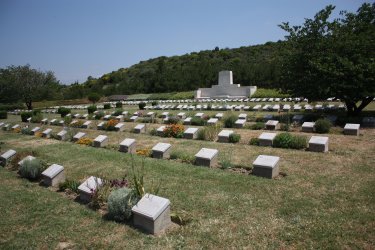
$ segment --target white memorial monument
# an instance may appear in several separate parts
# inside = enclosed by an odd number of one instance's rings
[[[256,86],[247,86],[241,87],[240,84],[233,84],[233,76],[232,71],[220,71],[219,76],[218,85],[214,85],[210,88],[200,88],[196,91],[195,96],[196,99],[217,98],[247,98],[254,94],[257,88]]]

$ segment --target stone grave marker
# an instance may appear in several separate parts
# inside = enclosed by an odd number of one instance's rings
[[[214,116],[218,119],[221,120],[223,117],[223,113],[218,113]]]
[[[210,167],[217,165],[218,151],[217,149],[202,148],[195,156],[195,164],[198,165]]]
[[[302,132],[314,132],[314,130],[315,122],[304,122],[302,125]]]
[[[115,131],[119,131],[120,132],[125,130],[125,124],[123,122],[119,122],[121,123],[116,124],[115,129]]]
[[[188,117],[184,119],[183,124],[186,125],[190,125],[191,123],[192,118],[190,117]]]
[[[218,122],[218,118],[210,118],[207,122],[208,125],[214,125]]]
[[[52,131],[52,129],[48,128],[42,132],[42,137],[46,138],[50,138],[50,134]]]
[[[104,135],[100,135],[96,137],[93,142],[93,146],[96,147],[103,147],[107,145],[108,145],[108,136]]]
[[[177,117],[180,119],[185,119],[186,117],[185,113],[183,112],[181,112],[177,114]]]
[[[243,128],[246,122],[246,119],[239,119],[235,121],[234,127],[237,128]]]
[[[259,146],[271,146],[272,148],[273,144],[273,141],[277,134],[275,133],[263,133],[258,137],[259,141]]]
[[[272,179],[273,178],[279,175],[279,162],[280,158],[276,156],[263,155],[259,155],[253,163],[253,173],[254,175]]]
[[[275,120],[268,120],[265,125],[266,129],[269,130],[274,130],[279,129],[279,121]]]
[[[104,128],[105,122],[101,122],[97,125],[97,129],[99,130],[103,130]]]
[[[145,131],[145,124],[138,124],[138,125],[134,127],[134,133],[139,133],[137,134],[141,133],[144,133]]]
[[[310,140],[309,141],[309,151],[318,152],[326,152],[328,151],[328,147],[329,139],[328,137],[318,136],[312,136]]]
[[[33,156],[29,155],[25,157],[20,161],[18,162],[18,166],[21,167],[23,163],[27,161],[31,161],[35,159],[37,159]]]
[[[170,208],[170,201],[164,198],[150,194],[146,194],[132,209],[133,217],[133,222],[134,226],[143,230],[148,233],[152,234],[157,235],[163,232],[170,227],[171,223]]]
[[[6,165],[11,158],[16,154],[16,151],[11,149],[3,153],[0,157],[0,165],[2,166],[6,166]]]
[[[85,136],[86,136],[86,133],[82,132],[78,132],[77,134],[73,136],[73,142],[75,142],[79,140]]]
[[[102,185],[102,181],[101,179],[97,177],[92,176],[90,177],[78,187],[80,197],[80,201],[81,200],[85,202],[90,202],[91,200],[92,195],[95,191],[96,189]]]
[[[82,128],[86,128],[87,129],[91,128],[92,121],[91,123],[91,121],[87,121],[83,123]]]
[[[164,129],[167,127],[163,125],[164,126],[160,126],[156,131],[158,136],[163,136],[164,134]]]
[[[48,119],[46,118],[45,118],[41,120],[41,123],[45,125],[49,124],[48,123]]]
[[[135,122],[139,117],[134,115],[130,117],[130,121],[133,122]]]
[[[131,138],[126,138],[120,143],[120,147],[119,151],[122,152],[126,153],[135,154],[136,152],[136,140]]]
[[[65,176],[64,167],[60,165],[56,164],[52,164],[52,165],[42,172],[42,180],[44,184],[44,185],[56,187],[57,186],[61,183],[65,181]]]
[[[242,119],[246,120],[247,118],[247,114],[241,113],[240,115],[239,113],[238,119]]]
[[[152,154],[153,158],[164,159],[168,159],[170,156],[171,144],[167,143],[157,143],[152,149]]]
[[[36,135],[34,134],[40,130],[40,127],[36,127],[31,130],[32,135]]]
[[[184,138],[187,139],[196,139],[198,134],[198,128],[187,128],[184,132]]]
[[[63,131],[60,131],[57,135],[58,140],[66,140],[67,138],[66,139],[67,135],[67,131],[65,130],[61,130]]]
[[[344,128],[344,134],[347,135],[354,135],[358,136],[359,135],[360,125],[361,124],[355,124],[347,123]]]
[[[105,115],[103,118],[103,120],[110,120],[111,116],[112,115]]]

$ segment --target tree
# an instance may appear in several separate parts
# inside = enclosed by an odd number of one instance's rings
[[[94,104],[99,101],[101,97],[98,93],[93,92],[88,95],[88,100],[92,102],[94,103],[92,104]]]
[[[10,66],[2,72],[6,72],[6,85],[12,85],[14,88],[10,88],[15,92],[15,97],[12,101],[22,100],[25,104],[28,110],[32,110],[32,102],[37,100],[41,100],[41,98],[49,98],[46,96],[52,95],[52,91],[53,92],[57,91],[59,84],[54,75],[53,71],[42,72],[38,70],[30,68],[30,65],[23,66]],[[46,93],[45,90],[49,88],[50,93]]]
[[[355,13],[340,12],[340,17],[332,21],[328,20],[335,7],[330,5],[316,14],[314,19],[306,19],[302,26],[289,26],[289,23],[283,23],[280,27],[290,34],[286,36],[288,49],[281,70],[281,87],[295,96],[303,96],[311,100],[321,100],[330,97],[335,97],[344,101],[350,116],[358,115],[375,97],[375,4],[364,3]]]

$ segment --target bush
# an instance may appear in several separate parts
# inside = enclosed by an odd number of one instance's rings
[[[115,126],[119,123],[119,121],[114,119],[112,119],[110,120],[104,124],[103,129],[107,131],[113,131],[115,130]]]
[[[179,118],[175,116],[172,116],[168,118],[168,123],[171,124],[175,124],[179,123],[180,119]]]
[[[95,103],[99,101],[101,97],[98,93],[93,92],[88,95],[88,100],[94,103]]]
[[[300,136],[296,135],[294,136],[293,136],[290,146],[290,148],[295,149],[302,149],[306,147],[307,143],[307,138],[304,136]]]
[[[332,126],[332,124],[329,120],[325,119],[318,119],[315,123],[315,131],[318,133],[329,133],[330,130]]]
[[[32,115],[31,120],[32,123],[40,123],[43,118],[42,114],[40,113],[36,113]]]
[[[265,128],[265,124],[262,122],[258,122],[256,123],[251,125],[250,128],[250,129],[255,130],[260,130]]]
[[[158,105],[158,102],[156,101],[152,101],[151,105],[152,103],[152,106],[154,106]]]
[[[153,128],[149,131],[149,134],[153,136],[157,135],[157,129]]]
[[[180,124],[173,124],[166,126],[166,127],[163,132],[163,136],[166,137],[182,138],[183,136],[184,130],[184,126]]]
[[[108,103],[104,104],[104,107],[102,108],[106,109],[110,109],[111,107],[112,106]]]
[[[294,136],[289,133],[279,133],[275,138],[273,142],[273,145],[274,147],[283,148],[302,149],[306,147],[307,141],[306,137],[304,136]]]
[[[221,128],[220,126],[216,125],[210,125],[212,126],[207,126],[203,128],[198,131],[197,139],[200,140],[204,140],[213,141],[216,139],[217,135],[219,132]]]
[[[195,162],[195,158],[194,156],[189,154],[188,152],[184,151],[172,151],[170,155],[170,159],[174,159],[179,160],[185,163],[193,164]]]
[[[30,112],[21,112],[21,118],[22,122],[28,122],[27,119],[32,117],[32,113]]]
[[[41,163],[38,159],[35,159],[31,160],[25,160],[21,166],[19,170],[21,177],[26,178],[30,180],[36,180],[40,178],[41,174],[44,169],[43,165]]]
[[[281,124],[280,129],[282,131],[289,131],[290,129],[290,128],[289,124]]]
[[[110,217],[117,221],[124,221],[129,220],[132,214],[132,208],[138,201],[138,200],[133,190],[128,188],[121,188],[111,192],[108,198],[108,213]]]
[[[207,121],[201,118],[197,117],[193,117],[191,120],[191,125],[200,126],[205,126],[207,122]]]
[[[25,127],[21,129],[21,133],[27,135],[33,135],[33,133],[30,128],[26,127]]]
[[[103,116],[104,118],[104,114],[105,115],[103,111],[99,111],[95,116],[95,120],[100,120]]]
[[[66,191],[64,190],[68,189],[78,194],[79,192],[78,188],[80,184],[78,181],[72,180],[67,179],[66,181],[59,184],[59,191]]]
[[[122,108],[122,102],[116,102],[116,108]]]
[[[249,145],[259,146],[259,139],[257,138],[251,138],[249,142]]]
[[[59,107],[61,108],[58,108],[57,113],[61,115],[61,117],[65,117],[67,114],[71,113],[71,109],[63,107]]]
[[[229,142],[232,143],[236,143],[240,141],[241,137],[241,135],[236,133],[233,133],[229,135]]]
[[[140,110],[143,110],[145,108],[146,104],[147,103],[141,102],[138,104]]]
[[[7,111],[1,110],[0,111],[0,119],[7,119]]]
[[[97,112],[97,107],[94,105],[89,106],[87,107],[88,113],[89,114],[91,114],[95,112],[96,110]]]
[[[116,112],[113,113],[113,116],[117,116],[122,115],[123,110],[122,109],[118,109],[114,111]]]
[[[292,138],[293,136],[289,133],[281,133],[275,136],[273,143],[273,146],[279,148],[290,148],[291,142],[292,142]]]
[[[227,128],[233,128],[237,119],[237,118],[234,114],[230,114],[226,116],[223,119],[224,127]]]

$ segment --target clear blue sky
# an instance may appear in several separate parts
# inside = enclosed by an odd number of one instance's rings
[[[33,67],[44,71],[52,70],[61,82],[69,84],[77,80],[82,82],[89,76],[97,77],[122,67],[128,67],[141,61],[160,56],[180,55],[201,50],[214,49],[216,45],[222,48],[233,48],[263,43],[270,41],[283,40],[285,33],[276,26],[286,20],[293,24],[302,24],[305,18],[312,18],[314,14],[329,4],[335,5],[336,9],[333,16],[337,16],[340,10],[356,11],[363,2],[370,2],[359,0],[193,0],[61,0],[0,0],[0,67],[29,64]]]

